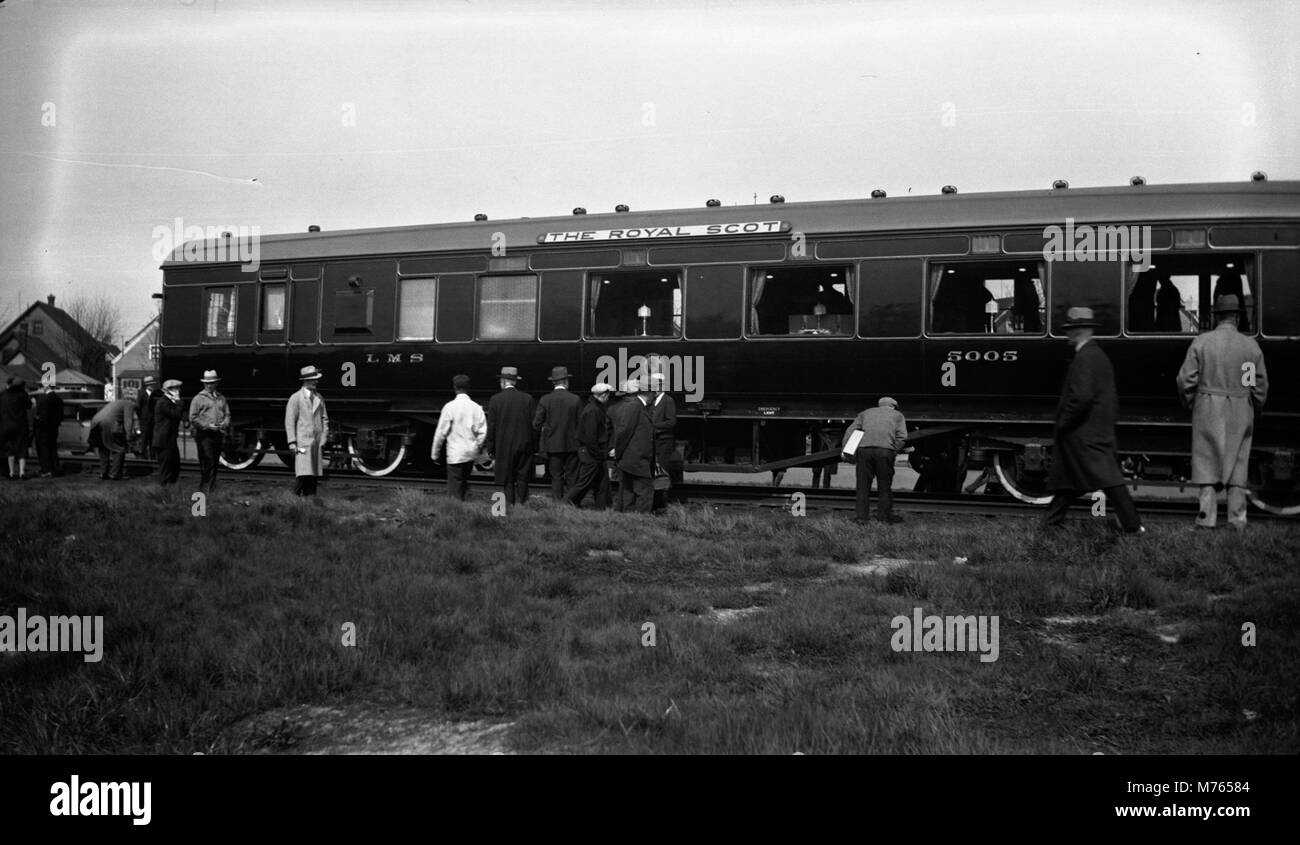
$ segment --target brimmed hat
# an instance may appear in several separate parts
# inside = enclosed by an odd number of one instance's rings
[[[182,387],[182,381],[175,379],[170,379],[163,382],[163,390],[174,390]]]
[[[612,391],[613,389],[611,385],[600,381],[592,386],[590,392],[597,395]]]
[[[313,365],[309,365],[300,369],[300,373],[299,377],[300,381],[323,378],[323,374]]]
[[[502,378],[516,380],[520,380],[520,376],[518,374],[517,368],[512,366],[503,366],[498,378]]]
[[[562,366],[556,366],[551,370],[551,375],[548,380],[554,382],[570,379],[569,373],[566,367]]]
[[[1066,321],[1062,325],[1064,329],[1090,327],[1096,327],[1100,326],[1100,322],[1095,318],[1093,310],[1090,307],[1069,307],[1066,317]]]
[[[200,380],[201,382],[206,384],[221,381],[216,370],[206,370],[203,376]]]
[[[1228,294],[1217,297],[1214,303],[1213,310],[1215,314],[1226,312],[1241,312],[1240,299],[1234,294]]]
[[[145,385],[153,384],[157,384],[157,379],[151,375],[147,376],[142,380]]]
[[[894,398],[886,396],[879,399],[878,402],[878,407],[882,407],[897,408],[898,404]]]

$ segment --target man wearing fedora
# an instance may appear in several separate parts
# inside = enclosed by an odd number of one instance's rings
[[[190,402],[189,417],[200,467],[200,490],[211,492],[214,487],[221,453],[230,425],[230,413],[227,401],[217,388],[220,380],[216,370],[206,370],[201,380],[204,387]]]
[[[847,446],[853,432],[861,431],[862,435],[853,453],[853,461],[856,466],[856,522],[865,524],[870,521],[869,508],[870,489],[875,478],[878,489],[877,517],[887,523],[900,523],[904,518],[892,512],[892,483],[897,455],[906,448],[907,433],[905,417],[897,410],[898,402],[890,396],[879,398],[876,408],[867,408],[859,414],[845,432],[843,445]]]
[[[1227,487],[1228,524],[1239,530],[1246,527],[1246,488],[1255,414],[1263,410],[1268,386],[1263,355],[1256,341],[1238,332],[1240,301],[1236,295],[1223,295],[1216,299],[1213,309],[1217,323],[1215,330],[1201,334],[1192,341],[1177,377],[1177,383],[1184,406],[1192,409],[1192,483],[1200,486],[1200,503],[1195,525],[1202,528],[1215,528],[1217,516],[1217,490]]]
[[[494,477],[497,484],[502,485],[507,505],[526,503],[529,494],[528,485],[533,473],[534,435],[532,424],[537,405],[531,396],[516,389],[516,383],[520,380],[516,367],[504,366],[498,376],[501,390],[490,399],[486,410],[487,426],[486,447],[494,462]]]
[[[622,386],[625,398],[607,412],[612,431],[610,456],[619,472],[619,490],[616,509],[625,512],[651,513],[653,508],[653,494],[652,467],[654,456],[653,425],[647,407],[647,397],[642,393],[638,379],[631,379]]]
[[[181,381],[174,379],[165,380],[153,404],[154,415],[151,438],[151,444],[159,466],[159,483],[163,486],[175,483],[179,478],[180,460],[177,438],[181,422],[184,416],[184,409],[180,395]]]
[[[316,494],[318,477],[324,476],[323,457],[323,447],[328,437],[328,416],[325,402],[319,393],[318,387],[323,374],[313,364],[300,368],[301,388],[290,396],[286,406],[285,427],[289,450],[294,454],[295,484],[294,491],[297,496],[312,496]]]
[[[1071,502],[1083,493],[1101,489],[1113,505],[1123,532],[1131,534],[1146,533],[1119,468],[1115,428],[1118,411],[1118,399],[1113,369],[1108,357],[1092,339],[1093,329],[1100,325],[1090,307],[1071,307],[1063,326],[1075,354],[1068,368],[1055,416],[1053,453],[1047,488],[1054,493],[1043,520],[1043,527],[1061,526]]]
[[[540,433],[539,450],[548,456],[548,467],[552,483],[552,499],[563,500],[565,489],[576,484],[578,474],[577,439],[578,419],[582,409],[582,400],[568,389],[569,374],[565,366],[555,366],[549,379],[553,384],[553,390],[538,401],[533,421],[533,428]]]
[[[447,487],[449,495],[463,501],[467,496],[473,464],[478,458],[486,442],[487,422],[483,408],[467,396],[470,380],[469,375],[459,374],[453,377],[452,384],[455,394],[454,399],[444,405],[440,413],[431,450],[431,458],[438,463],[445,443],[447,471]]]

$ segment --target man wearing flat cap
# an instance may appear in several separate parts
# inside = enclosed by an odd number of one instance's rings
[[[159,466],[159,482],[163,487],[172,484],[179,480],[180,460],[177,438],[181,422],[184,416],[184,407],[180,396],[181,380],[170,379],[163,382],[163,388],[156,396],[153,406],[152,447]]]
[[[577,433],[579,417],[582,410],[582,400],[568,389],[569,374],[565,366],[555,366],[549,379],[553,385],[553,390],[538,401],[533,421],[533,428],[540,433],[539,449],[547,455],[549,471],[552,483],[552,497],[556,500],[564,500],[566,488],[573,486],[577,480],[579,462]]]
[[[1068,308],[1064,329],[1075,354],[1068,368],[1055,416],[1053,453],[1047,488],[1054,493],[1043,520],[1043,527],[1061,526],[1071,503],[1083,493],[1101,489],[1113,505],[1123,533],[1140,534],[1145,531],[1119,468],[1115,428],[1118,411],[1118,399],[1113,369],[1108,357],[1092,339],[1093,329],[1099,325],[1090,307]]]
[[[1215,330],[1201,334],[1192,341],[1177,377],[1177,384],[1184,406],[1192,409],[1192,483],[1200,486],[1200,503],[1195,525],[1202,528],[1215,528],[1217,516],[1217,491],[1227,487],[1228,524],[1239,530],[1246,527],[1246,489],[1255,413],[1262,411],[1267,395],[1268,384],[1263,355],[1256,341],[1237,331],[1241,304],[1236,294],[1217,297],[1213,309],[1217,323]]]
[[[297,496],[312,496],[316,494],[318,478],[324,475],[323,456],[323,447],[328,438],[328,415],[326,405],[318,390],[323,374],[313,365],[301,367],[299,378],[302,387],[290,397],[286,405],[285,428],[289,449],[294,455],[295,484],[294,491]]]
[[[566,500],[575,505],[579,505],[588,492],[592,493],[595,507],[607,509],[611,506],[609,477],[606,467],[606,457],[611,444],[607,420],[606,406],[613,391],[609,384],[597,383],[591,387],[591,397],[583,408],[579,418],[577,438],[578,446],[578,470],[576,480],[566,491]]]
[[[892,484],[896,456],[906,447],[907,433],[905,417],[897,409],[897,400],[887,396],[879,399],[876,407],[867,409],[859,414],[845,432],[843,446],[847,448],[854,432],[861,432],[861,436],[852,454],[856,468],[856,507],[855,522],[869,523],[869,499],[872,482],[876,480],[879,498],[877,509],[877,517],[886,523],[898,523],[904,521],[902,517],[892,512]]]
[[[516,367],[505,366],[498,376],[501,390],[490,399],[486,410],[487,426],[486,449],[493,458],[495,482],[503,487],[507,505],[526,504],[529,494],[528,486],[533,474],[534,434],[532,424],[536,411],[536,403],[531,396],[516,389],[516,384],[520,379]]]
[[[191,401],[188,415],[193,433],[200,470],[200,490],[211,493],[214,487],[221,454],[230,426],[230,411],[226,399],[218,390],[220,379],[216,370],[206,370],[200,380],[204,387]]]

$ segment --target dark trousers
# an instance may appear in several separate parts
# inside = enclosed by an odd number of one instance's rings
[[[318,478],[314,475],[297,475],[295,479],[294,493],[299,496],[312,496],[316,495]]]
[[[502,483],[507,504],[523,504],[527,502],[529,494],[528,484],[533,473],[533,453],[527,449],[513,455],[500,455],[495,459],[499,462],[505,461],[504,469],[505,473]]]
[[[578,506],[589,492],[593,493],[594,507],[608,509],[611,503],[609,479],[605,459],[592,456],[584,450],[578,454],[578,466],[575,480],[567,490],[566,497],[569,502]]]
[[[1118,485],[1102,489],[1106,495],[1108,504],[1112,506],[1122,529],[1126,532],[1136,532],[1143,525],[1126,485]],[[1068,510],[1074,500],[1088,491],[1067,490],[1055,492],[1042,521],[1043,527],[1055,527],[1063,524]]]
[[[869,519],[869,504],[870,490],[874,478],[877,482],[879,497],[877,508],[877,516],[882,519],[888,519],[892,514],[892,484],[896,454],[893,449],[874,447],[862,447],[856,451],[856,518],[864,521]]]
[[[634,476],[622,471],[619,490],[622,512],[631,512],[648,513],[652,512],[654,492],[652,479],[648,476]]]
[[[203,429],[194,431],[194,437],[200,469],[200,490],[211,492],[215,483],[224,437],[221,432]]]
[[[125,451],[115,451],[101,445],[98,449],[100,460],[100,476],[104,479],[122,479],[124,470]]]
[[[552,497],[557,500],[565,498],[565,490],[573,486],[577,479],[579,467],[578,456],[576,452],[563,452],[561,453],[549,453],[548,460],[548,469],[551,477],[552,489]]]
[[[171,443],[155,449],[159,471],[159,481],[161,485],[175,484],[179,478],[180,464],[179,450],[176,442]]]
[[[447,493],[451,496],[462,501],[466,499],[469,488],[469,481],[473,465],[472,461],[447,465]]]
[[[54,431],[37,430],[35,436],[35,444],[41,472],[56,475],[60,471],[57,448],[58,432],[56,428]]]

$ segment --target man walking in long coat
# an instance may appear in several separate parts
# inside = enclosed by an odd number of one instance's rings
[[[323,458],[323,447],[328,437],[328,416],[325,402],[317,390],[323,374],[313,364],[300,369],[301,388],[290,397],[286,406],[285,429],[289,448],[295,455],[295,494],[299,496],[311,496],[317,493],[317,478],[324,475]]]
[[[153,403],[152,447],[159,466],[159,482],[163,487],[174,483],[179,479],[180,459],[177,438],[181,422],[184,416],[184,407],[180,396],[181,380],[169,379],[164,382],[162,391],[157,396]]]
[[[1047,487],[1054,494],[1043,520],[1044,527],[1060,526],[1072,501],[1084,492],[1101,489],[1113,505],[1124,533],[1138,534],[1146,533],[1119,469],[1116,442],[1115,425],[1118,409],[1118,399],[1112,365],[1104,352],[1092,340],[1092,330],[1099,324],[1089,307],[1068,308],[1064,329],[1075,352],[1067,372],[1056,412],[1052,461]]]
[[[486,449],[493,456],[495,482],[503,487],[507,505],[526,503],[529,495],[528,485],[533,473],[534,435],[532,424],[536,410],[536,403],[531,396],[516,389],[519,376],[516,367],[503,367],[499,375],[501,390],[489,400],[486,413],[487,421]]]
[[[90,442],[97,447],[100,458],[100,477],[104,480],[122,480],[126,453],[129,446],[129,439],[136,435],[136,401],[130,398],[124,398],[108,403],[95,414],[91,422]]]
[[[619,510],[650,513],[653,505],[652,461],[654,454],[653,425],[646,407],[645,395],[640,392],[639,382],[633,378],[624,385],[625,398],[607,412],[613,430],[611,454],[620,472],[619,493]]]
[[[1228,523],[1239,530],[1246,526],[1246,488],[1255,414],[1263,409],[1268,386],[1263,355],[1255,340],[1238,332],[1240,304],[1237,295],[1224,295],[1216,300],[1213,310],[1218,322],[1215,330],[1201,334],[1193,340],[1177,377],[1177,383],[1184,406],[1192,408],[1192,483],[1200,486],[1200,504],[1195,525],[1213,529],[1217,516],[1217,490],[1227,487]]]
[[[552,482],[552,497],[557,500],[563,499],[565,489],[576,484],[578,472],[578,446],[577,433],[579,416],[582,410],[582,400],[568,389],[569,376],[566,366],[553,367],[550,381],[554,384],[552,391],[538,401],[532,427],[540,433],[540,450],[548,455],[548,467]]]

